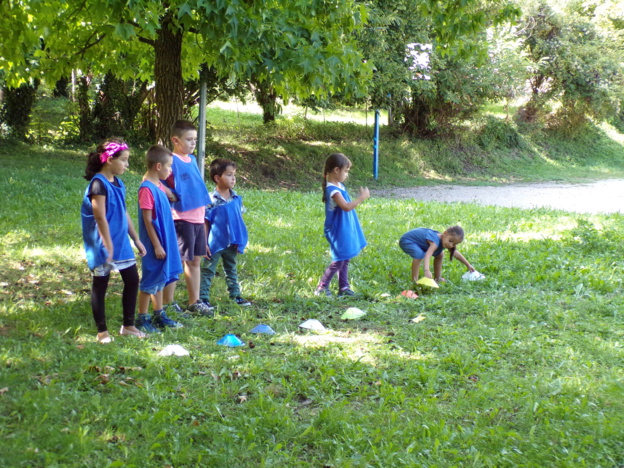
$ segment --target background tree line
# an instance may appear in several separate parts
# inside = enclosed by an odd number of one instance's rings
[[[524,104],[514,117],[522,121],[577,128],[591,118],[623,122],[624,82],[624,11],[617,0],[453,0],[441,3],[434,0],[272,0],[257,2],[185,0],[161,2],[146,0],[131,2],[119,0],[8,0],[0,3],[0,80],[3,90],[0,120],[7,134],[26,140],[37,89],[43,82],[59,96],[68,95],[70,86],[75,100],[72,137],[86,142],[116,134],[166,142],[172,121],[189,116],[198,99],[200,81],[207,82],[209,100],[236,96],[242,100],[253,98],[262,106],[265,123],[276,119],[282,102],[293,100],[312,109],[340,105],[361,105],[390,109],[395,129],[422,137],[433,137],[453,131],[459,123],[474,116],[488,102],[524,98]]]

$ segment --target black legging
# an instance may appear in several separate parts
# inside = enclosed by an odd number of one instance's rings
[[[124,285],[122,297],[123,317],[123,326],[134,326],[134,321],[139,283],[139,277],[136,265],[133,266],[119,271],[120,272]],[[91,304],[94,318],[98,333],[107,331],[105,308],[105,299],[110,276],[101,277],[93,276],[93,281],[91,293]]]

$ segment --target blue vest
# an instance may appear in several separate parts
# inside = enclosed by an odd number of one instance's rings
[[[214,205],[206,214],[206,220],[210,223],[209,246],[212,253],[216,253],[225,249],[232,245],[237,245],[238,253],[243,253],[248,241],[248,232],[242,217],[242,198],[232,191],[232,199],[228,202]]]
[[[350,202],[351,200],[347,191],[337,186],[328,186],[326,189],[326,216],[324,228],[324,234],[330,245],[330,250],[333,261],[338,261],[347,260],[357,256],[367,243],[359,222],[355,209],[347,212],[336,206],[332,211],[330,193],[336,190],[340,192],[346,201]]]
[[[109,225],[109,230],[113,245],[113,261],[121,261],[135,258],[128,236],[128,222],[126,213],[125,194],[125,187],[120,179],[115,177],[120,186],[116,186],[100,174],[96,174],[87,188],[84,195],[81,210],[81,216],[84,247],[89,268],[92,270],[106,262],[108,253],[101,239],[93,212],[93,208],[89,195],[93,180],[98,179],[103,182],[106,189],[106,218]]]
[[[150,181],[144,180],[139,189],[146,187],[151,191],[154,201],[154,211],[157,217],[151,221],[166,255],[164,259],[156,258],[153,244],[148,234],[141,209],[139,206],[139,236],[146,249],[146,254],[142,260],[142,276],[140,284],[140,290],[145,290],[174,279],[183,271],[182,264],[177,242],[177,237],[168,199],[165,193]]]
[[[207,205],[210,201],[207,189],[199,171],[195,156],[189,155],[192,160],[188,163],[183,162],[180,158],[174,155],[173,158],[172,170],[175,182],[175,189],[171,188],[179,200],[172,205],[176,211],[181,212],[192,210]],[[162,181],[167,186],[166,182]]]

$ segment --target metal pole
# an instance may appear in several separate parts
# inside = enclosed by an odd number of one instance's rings
[[[201,82],[200,95],[199,120],[198,133],[198,141],[197,162],[202,179],[204,178],[205,156],[206,128],[206,104],[207,84],[203,73],[201,73],[202,78]]]
[[[375,111],[374,131],[374,135],[373,142],[374,142],[373,149],[373,175],[375,180],[379,179],[378,178],[379,154],[379,128],[380,112],[377,108]]]

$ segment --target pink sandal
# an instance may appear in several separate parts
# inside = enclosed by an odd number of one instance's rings
[[[135,336],[139,338],[146,338],[146,334],[142,332],[137,330],[137,331],[130,330],[126,327],[122,326],[119,333],[123,336]]]

